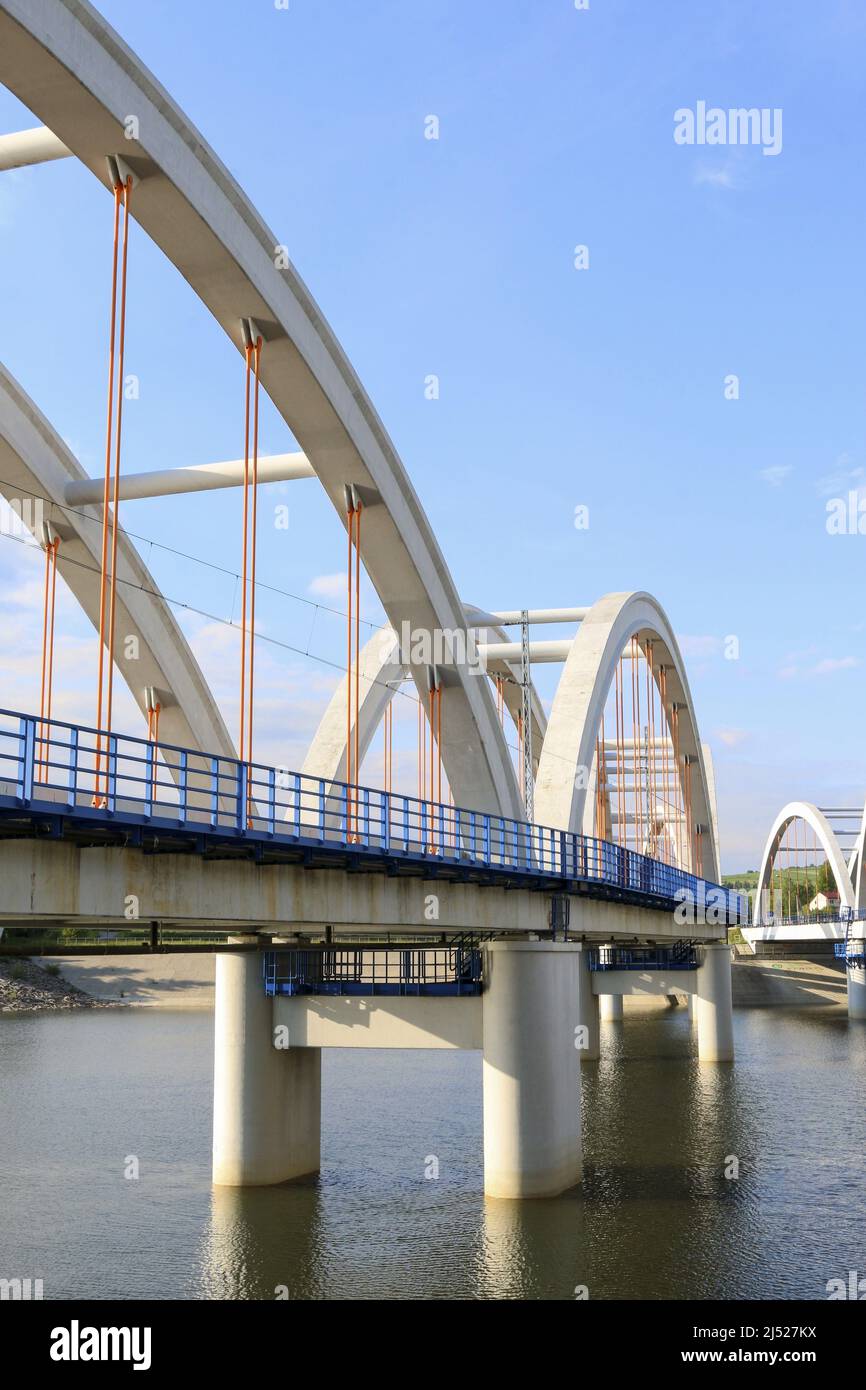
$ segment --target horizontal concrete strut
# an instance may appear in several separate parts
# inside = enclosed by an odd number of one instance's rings
[[[69,157],[73,154],[66,145],[50,130],[45,125],[23,131],[0,135],[0,170],[9,170]]]

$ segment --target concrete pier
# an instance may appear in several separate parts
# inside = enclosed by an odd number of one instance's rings
[[[593,1007],[589,1019],[579,1016],[586,992],[581,986],[583,964],[580,944],[543,941],[495,942],[485,949],[486,989],[483,998],[484,1193],[489,1197],[516,1198],[555,1196],[578,1183],[582,1174],[580,1095],[580,1027],[591,1027]]]
[[[859,966],[853,967],[847,966],[847,983],[848,1015],[850,1019],[866,1019],[866,968]]]
[[[577,1023],[584,1031],[578,1037],[581,1062],[598,1061],[600,1054],[600,1021],[599,998],[592,990],[592,974],[589,969],[587,950],[581,946],[578,973]]]
[[[217,1185],[234,1186],[275,1184],[317,1172],[320,1165],[321,1049],[304,1047],[281,1049],[275,1046],[272,1000],[265,995],[260,951],[218,954],[216,964],[213,1153],[213,1182]]]
[[[734,1057],[731,973],[731,952],[727,944],[707,944],[702,947],[703,962],[696,971],[696,1014],[699,1059],[705,1061],[732,1061]]]
[[[598,996],[600,1019],[605,1022],[619,1021],[623,1019],[623,995],[602,994]]]

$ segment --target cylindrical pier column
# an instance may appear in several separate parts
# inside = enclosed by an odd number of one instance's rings
[[[592,1031],[592,1018],[581,1017],[587,991],[581,987],[581,948],[578,943],[511,941],[493,943],[485,950],[483,1012],[484,1183],[486,1196],[505,1198],[553,1197],[578,1183],[582,1172],[580,1097],[580,1062],[585,1053],[580,1045]]]
[[[581,947],[578,968],[577,1022],[582,1031],[577,1035],[581,1061],[597,1061],[600,1055],[599,996],[592,992],[592,973],[589,969],[587,949]]]
[[[698,1057],[706,1061],[732,1061],[734,1056],[731,969],[731,953],[726,943],[703,945],[703,962],[697,969],[696,1017],[698,1036]]]
[[[214,1109],[213,1116],[213,1182],[217,1185],[235,1186],[276,1184],[318,1171],[320,1162],[321,1049],[275,1047],[272,999],[265,994],[261,951],[248,951],[216,954]]]
[[[603,994],[598,996],[600,1017],[602,1021],[621,1021],[623,1017],[623,995],[615,995]]]
[[[862,965],[853,966],[848,965],[847,970],[847,985],[848,1013],[850,1019],[866,1019],[866,968]]]

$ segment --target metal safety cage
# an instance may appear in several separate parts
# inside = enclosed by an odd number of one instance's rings
[[[482,986],[482,953],[480,949],[460,946],[375,949],[370,947],[298,948],[265,952],[263,959],[263,978],[266,995],[409,996],[459,996],[480,994]]]
[[[700,963],[700,948],[697,943],[689,941],[677,941],[668,946],[607,946],[592,947],[587,951],[589,970],[594,971],[640,970],[645,971],[686,971],[696,969]]]

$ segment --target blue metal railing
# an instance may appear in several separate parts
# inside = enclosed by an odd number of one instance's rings
[[[863,968],[866,963],[866,940],[860,938],[834,943],[834,953],[837,958],[844,960],[849,968]]]
[[[863,927],[855,927],[855,922],[861,922],[866,914],[861,910],[850,908],[845,908],[846,933],[844,941],[834,942],[834,955],[838,958],[844,960],[848,969],[866,967],[866,943]]]
[[[265,952],[263,960],[263,977],[266,995],[411,996],[453,996],[478,995],[482,988],[482,952],[479,948],[445,947],[383,948],[302,948]]]
[[[608,946],[590,947],[587,952],[590,971],[643,970],[683,971],[695,969],[699,964],[699,947],[695,942],[679,941],[667,946]]]
[[[770,910],[763,915],[762,925],[790,926],[799,925],[834,925],[855,920],[859,921],[866,920],[866,909],[843,908],[835,907],[820,912],[783,915],[778,917]]]
[[[679,868],[597,838],[366,787],[352,788],[344,783],[160,743],[158,751],[147,739],[113,733],[108,736],[88,727],[0,710],[0,809],[26,808],[84,820],[179,830],[206,837],[215,835],[268,843],[340,848],[368,856],[430,860],[509,874],[598,884],[638,899],[712,905],[718,922],[748,922],[748,899]]]

